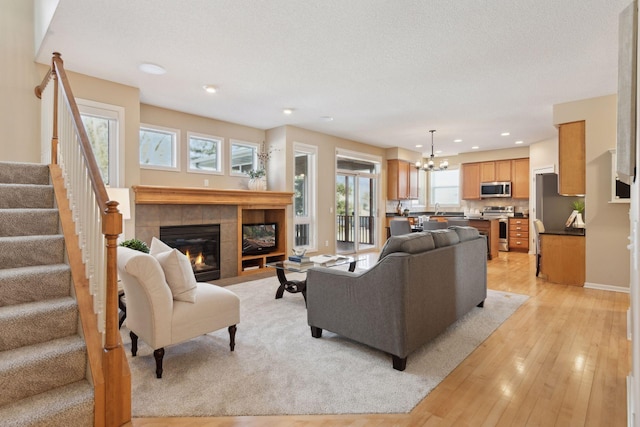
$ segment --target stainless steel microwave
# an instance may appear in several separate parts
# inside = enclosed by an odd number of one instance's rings
[[[480,193],[481,198],[492,198],[496,197],[511,198],[511,182],[486,182],[481,184]]]

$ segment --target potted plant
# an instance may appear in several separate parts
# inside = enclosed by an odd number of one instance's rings
[[[571,203],[573,210],[576,214],[575,219],[573,223],[573,228],[584,228],[585,224],[582,216],[585,208],[584,200],[581,199],[574,201]]]
[[[150,250],[149,249],[148,245],[143,241],[133,238],[135,239],[131,239],[121,242],[119,246],[127,247],[131,249],[140,251],[148,254]]]
[[[250,179],[248,184],[249,190],[264,191],[267,189],[266,174],[266,164],[270,158],[272,150],[271,149],[267,150],[263,141],[261,149],[258,153],[257,156],[259,163],[259,168],[250,170],[247,173]]]

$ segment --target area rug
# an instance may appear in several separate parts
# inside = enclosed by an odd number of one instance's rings
[[[229,352],[229,337],[226,328],[165,349],[163,379],[155,379],[155,363],[151,348],[139,340],[138,357],[131,358],[129,336],[125,326],[121,330],[132,373],[132,416],[139,417],[374,413],[408,413],[526,300],[528,296],[489,290],[484,308],[476,308],[427,345],[409,355],[406,370],[402,372],[394,370],[389,355],[325,331],[321,339],[312,338],[307,322],[305,305],[301,294],[285,294],[282,299],[274,299],[278,283],[275,277],[229,286],[241,299],[241,320],[237,331],[235,352]]]

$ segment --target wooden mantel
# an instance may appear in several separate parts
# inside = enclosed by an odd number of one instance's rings
[[[292,205],[293,192],[260,191],[240,190],[216,189],[189,187],[178,187],[156,186],[137,185],[132,187],[135,194],[135,204],[170,204],[174,205],[197,204],[214,204],[246,206],[251,205],[260,205],[281,206]]]

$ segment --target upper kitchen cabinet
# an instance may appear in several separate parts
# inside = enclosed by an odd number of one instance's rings
[[[462,173],[462,199],[467,200],[475,199],[480,200],[480,187],[481,163],[466,163],[461,165]]]
[[[511,160],[500,160],[498,161],[480,162],[480,182],[511,181],[512,179],[512,170]]]
[[[393,200],[418,199],[418,170],[414,167],[412,163],[400,160],[393,159],[387,161],[387,199]]]
[[[562,195],[573,196],[583,196],[586,192],[585,188],[586,174],[585,121],[576,121],[578,122],[565,123],[559,125],[559,175],[558,193]]]
[[[510,161],[511,167],[512,197],[512,198],[523,199],[529,199],[529,158],[522,158],[520,159],[515,159]]]

